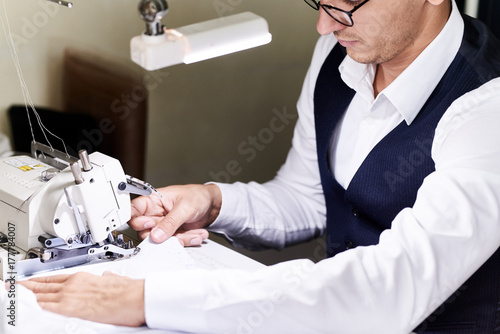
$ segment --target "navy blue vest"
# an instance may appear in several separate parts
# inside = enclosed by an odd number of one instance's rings
[[[478,21],[465,17],[465,32],[461,47],[454,60],[440,82],[410,126],[403,121],[374,147],[360,167],[346,190],[335,180],[329,168],[328,148],[335,126],[349,105],[355,93],[341,80],[338,68],[345,56],[345,49],[337,44],[326,59],[318,76],[314,97],[318,160],[322,184],[327,207],[327,237],[328,255],[333,256],[338,253],[357,246],[378,244],[381,231],[390,228],[394,218],[402,209],[413,206],[417,192],[425,177],[435,170],[434,163],[430,155],[434,132],[438,122],[453,101],[495,77],[500,76],[500,42]],[[414,331],[428,333],[500,333],[500,249],[453,295]]]

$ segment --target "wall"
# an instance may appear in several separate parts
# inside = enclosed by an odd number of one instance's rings
[[[289,147],[296,115],[295,106],[317,36],[315,25],[317,14],[301,0],[169,0],[170,9],[164,22],[167,27],[173,28],[201,21],[246,11],[251,11],[268,19],[273,39],[270,45],[190,65],[180,65],[153,72],[141,72],[149,84],[148,143],[146,169],[147,181],[158,187],[171,184],[198,183],[215,179],[223,181],[264,181],[270,179],[283,162]],[[1,19],[4,26],[9,20],[25,79],[35,105],[61,109],[61,57],[65,47],[76,47],[112,60],[135,71],[141,70],[129,60],[129,39],[143,31],[143,23],[137,15],[137,0],[73,0],[74,7],[70,9],[40,0],[0,0]],[[23,96],[5,37],[0,34],[0,93],[0,132],[11,133],[4,114],[9,105],[23,102]],[[285,252],[265,252],[254,255],[266,262],[275,262],[283,258],[296,256]],[[289,115],[280,131],[270,131],[270,121],[278,115]],[[4,5],[8,17],[3,12]]]
[[[0,10],[3,27],[9,23],[26,83],[35,105],[61,108],[61,62],[63,51],[66,47],[77,47],[102,55],[120,62],[128,62],[128,39],[142,30],[142,25],[137,16],[136,1],[127,0],[113,1],[90,0],[86,1],[74,0],[74,7],[70,9],[42,0],[0,0]],[[0,130],[10,134],[6,121],[5,110],[11,103],[23,103],[23,97],[13,60],[7,45],[7,36],[0,34],[0,53],[1,57],[0,70],[1,75],[0,88],[2,94],[0,100]]]

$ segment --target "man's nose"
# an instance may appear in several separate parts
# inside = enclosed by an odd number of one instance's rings
[[[319,8],[319,16],[317,24],[317,30],[319,34],[323,35],[327,35],[335,31],[341,30],[347,27],[343,25],[335,20],[327,14],[323,8]]]

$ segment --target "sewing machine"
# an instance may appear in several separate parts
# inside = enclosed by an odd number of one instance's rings
[[[96,261],[116,260],[131,257],[140,250],[130,242],[125,242],[122,235],[114,236],[112,232],[125,225],[131,216],[130,193],[148,195],[156,191],[149,184],[124,174],[120,161],[98,152],[90,154],[83,150],[79,152],[79,160],[35,142],[32,146],[32,156],[13,156],[0,158],[0,279],[5,280],[6,276],[14,275],[21,277],[37,273],[75,266]]]

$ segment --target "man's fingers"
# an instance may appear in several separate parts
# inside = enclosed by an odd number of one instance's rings
[[[151,231],[152,230],[145,230],[137,232],[137,234],[140,239],[140,240],[144,240],[145,239],[150,235]]]
[[[200,229],[184,230],[180,229],[173,235],[177,236],[181,235],[194,236],[199,236],[203,238],[203,239],[207,239],[209,236],[209,232],[205,229]]]
[[[62,274],[64,275],[58,275],[42,277],[33,278],[28,280],[29,281],[39,282],[46,283],[62,283],[68,280],[68,278],[72,275],[66,274]]]
[[[61,287],[61,283],[47,283],[32,281],[22,281],[22,282],[17,283],[31,290],[35,293],[46,294],[54,293],[59,291]]]
[[[59,303],[61,300],[61,295],[55,292],[51,293],[43,293],[32,291],[35,293],[36,297],[38,303]]]
[[[173,227],[172,223],[169,223],[167,219],[167,223],[161,224],[161,223],[151,230],[150,236],[151,240],[155,242],[156,243],[161,243],[168,239],[173,233],[170,231],[174,230]]]
[[[65,299],[63,303],[61,300],[48,300],[40,301],[37,294],[37,301],[41,308],[47,311],[60,314],[64,316],[71,317],[77,317],[88,320],[104,322],[96,317],[96,314],[93,313],[91,309],[88,308],[82,309],[80,305],[77,304],[77,301],[73,301],[69,299]]]
[[[54,294],[59,292],[63,286],[71,277],[76,278],[80,280],[86,280],[90,274],[84,273],[80,273],[75,275],[59,275],[43,277],[33,278],[28,280],[17,282],[21,285],[33,291],[37,296],[37,300],[39,295],[48,294]],[[46,296],[43,298],[47,298]]]
[[[176,208],[171,210],[151,231],[150,237],[154,242],[159,243],[163,242],[175,233],[181,225],[191,218],[189,214],[177,206]]]
[[[96,275],[84,272],[80,272],[75,274],[69,274],[41,277],[34,278],[27,280],[18,282],[18,284],[22,285],[26,287],[35,292],[51,292],[54,287],[61,286],[66,283],[72,282],[74,286],[82,283],[80,282],[86,282],[93,277],[96,277]]]
[[[83,319],[120,325],[133,326],[141,326],[144,322],[144,280],[134,280],[107,272],[100,276],[81,272],[71,275],[38,278],[18,283],[25,286],[33,291],[39,304],[43,309],[71,317],[78,317]]]
[[[119,277],[123,277],[122,276],[107,270],[108,271],[104,271],[102,275],[103,276]]]
[[[150,230],[151,229],[161,220],[161,217],[145,216],[141,216],[139,217],[133,218],[129,221],[128,225],[133,229],[136,231]]]
[[[203,228],[213,222],[217,216],[220,209],[221,196],[218,186],[214,185],[187,185],[185,186],[172,186],[160,189],[163,197],[154,196],[144,197],[140,197],[132,201],[132,215],[129,224],[133,229],[139,232],[139,236],[143,238],[149,235],[152,241],[158,243],[162,243],[176,233],[181,226],[185,224],[185,229]],[[188,245],[196,245],[201,243],[205,239],[207,234],[202,234],[191,237],[191,241],[188,237],[181,237],[183,241]]]
[[[190,230],[185,232],[176,233],[175,236],[176,236],[183,247],[196,246],[200,246],[204,240],[208,238],[209,234],[207,230],[203,229],[198,229],[194,230]]]
[[[137,217],[144,216],[151,216],[149,215],[157,216],[161,216],[165,213],[165,209],[164,204],[160,197],[153,195],[148,196],[141,196],[131,201],[131,215],[132,219]]]
[[[145,197],[141,196],[131,201],[131,217],[133,218],[145,215],[148,210],[148,199]]]

